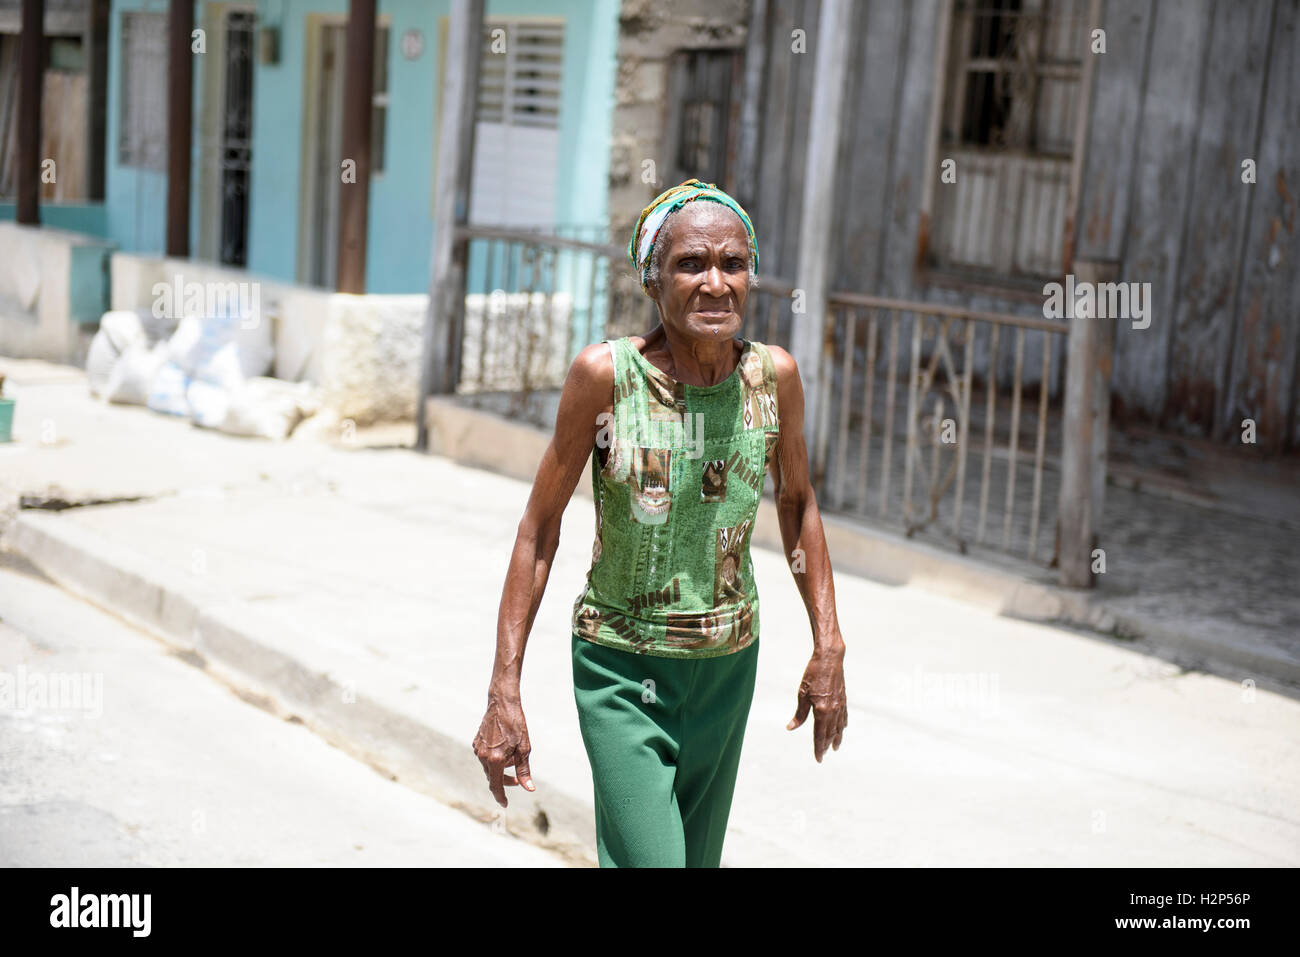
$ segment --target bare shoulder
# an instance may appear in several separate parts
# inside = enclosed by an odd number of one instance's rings
[[[614,382],[614,365],[609,346],[603,341],[590,344],[581,349],[572,361],[566,379],[566,387],[571,386],[583,394],[590,391],[593,396],[598,394],[602,395],[611,390]]]
[[[765,346],[772,357],[774,363],[779,373],[783,370],[797,371],[794,358],[787,350],[778,345],[765,343]]]
[[[600,414],[612,408],[614,367],[608,344],[597,342],[583,347],[571,362],[560,395],[551,442],[556,461],[574,477],[592,450],[600,424]]]
[[[765,344],[772,359],[772,363],[777,375],[778,387],[783,391],[799,381],[798,368],[794,358],[787,350],[780,346],[771,344]]]

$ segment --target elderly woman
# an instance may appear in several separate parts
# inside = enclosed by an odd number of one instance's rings
[[[771,472],[785,552],[810,618],[814,649],[799,686],[791,731],[814,715],[813,753],[819,763],[828,747],[838,749],[847,721],[842,639],[835,610],[831,566],[807,467],[801,381],[793,358],[781,348],[738,337],[759,260],[751,219],[732,197],[712,185],[690,180],[661,194],[640,215],[628,251],[644,291],[657,303],[660,324],[648,333],[589,345],[574,360],[563,386],[553,438],[542,459],[514,546],[500,604],[496,655],[485,715],[474,744],[496,801],[506,807],[504,785],[536,790],[529,773],[530,744],[519,693],[523,652],[557,549],[562,515],[589,455],[596,519],[592,561],[584,587],[573,604],[571,649],[575,702],[593,777],[598,859],[602,866],[719,866],[755,680],[760,618],[748,546],[767,471]]]

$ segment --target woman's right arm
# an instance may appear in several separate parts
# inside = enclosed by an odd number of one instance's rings
[[[541,460],[517,534],[508,568],[498,614],[496,653],[488,694],[488,706],[473,747],[484,768],[491,792],[499,805],[508,806],[503,787],[520,785],[533,792],[529,766],[530,747],[520,696],[520,682],[524,652],[531,627],[542,598],[559,541],[562,517],[601,429],[600,413],[608,407],[613,393],[614,368],[607,344],[597,343],[585,347],[574,359],[563,384],[553,436]],[[514,768],[514,775],[504,775],[505,768]]]

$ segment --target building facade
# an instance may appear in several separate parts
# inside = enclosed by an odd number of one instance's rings
[[[345,174],[340,144],[347,0],[262,0],[250,2],[197,2],[195,28],[203,31],[205,48],[195,61],[191,248],[195,256],[280,280],[332,287],[336,255],[339,178]],[[476,222],[549,228],[605,222],[605,192],[588,187],[607,178],[610,103],[613,89],[616,9],[608,0],[541,0],[492,4],[486,26],[501,31],[486,52],[477,131],[479,147],[471,219]],[[426,0],[380,0],[376,39],[366,292],[419,293],[427,288],[432,234],[434,155],[449,3]],[[111,17],[105,210],[107,238],[132,253],[162,250],[165,224],[166,4],[155,0],[114,0]]]

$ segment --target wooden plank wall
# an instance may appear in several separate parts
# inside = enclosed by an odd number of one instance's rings
[[[1300,245],[1298,208],[1300,189],[1300,1],[1278,0],[1269,45],[1261,127],[1257,146],[1258,182],[1249,189],[1249,211],[1244,252],[1240,269],[1241,290],[1236,300],[1235,333],[1231,372],[1225,398],[1224,435],[1236,433],[1244,416],[1257,419],[1260,447],[1272,450],[1288,439],[1293,448],[1300,447],[1300,387],[1297,383],[1297,366],[1300,362]]]
[[[897,139],[898,101],[902,88],[906,59],[898,56],[898,51],[906,42],[909,8],[897,3],[860,4],[855,12],[854,30],[861,56],[853,58],[850,69],[843,146],[839,160],[837,192],[845,199],[838,237],[844,251],[833,280],[834,289],[880,289],[884,267],[884,253],[888,236],[889,184],[893,177],[891,144]]]
[[[1096,62],[1074,244],[1076,260],[1117,261],[1120,281],[1152,283],[1152,323],[1146,330],[1118,322],[1113,396],[1116,421],[1146,421],[1188,435],[1234,442],[1244,416],[1256,419],[1263,449],[1300,448],[1300,221],[1300,0],[1103,0],[1101,26],[1106,30],[1106,53]],[[837,177],[841,203],[834,226],[840,258],[833,271],[835,288],[1041,316],[1041,301],[993,290],[920,284],[914,271],[924,181],[927,144],[940,20],[946,0],[865,0],[855,3],[853,52]],[[766,273],[796,282],[802,172],[817,38],[818,0],[770,0],[754,217]],[[1041,358],[1038,335],[1026,339],[1026,382],[1033,383]],[[997,365],[999,382],[1010,380],[1010,341],[1003,341]],[[1058,343],[1049,386],[1059,396],[1063,343]],[[1256,159],[1258,183],[1241,183],[1241,160]],[[807,53],[791,53],[791,30],[807,30]],[[976,375],[983,375],[988,361],[977,340]]]
[[[802,181],[806,160],[806,144],[817,41],[816,26],[821,8],[818,0],[776,0],[770,5],[768,50],[760,118],[758,186],[750,212],[758,238],[763,272],[787,279],[792,278],[797,267],[797,245],[801,221]],[[806,51],[799,53],[792,51],[792,33],[800,28],[806,35]]]
[[[1113,388],[1121,400],[1114,412],[1119,420],[1130,414],[1155,419],[1161,412],[1169,376],[1168,363],[1174,310],[1179,294],[1180,251],[1192,198],[1192,160],[1195,154],[1199,107],[1208,60],[1214,5],[1210,0],[1188,0],[1182,3],[1156,3],[1149,43],[1150,62],[1142,95],[1143,111],[1137,134],[1137,158],[1133,169],[1127,234],[1124,238],[1120,281],[1151,282],[1150,327],[1135,330],[1130,322],[1118,321]],[[1091,139],[1093,150],[1105,150],[1106,142]],[[1103,73],[1111,62],[1109,51],[1099,65]]]
[[[1204,436],[1214,428],[1217,398],[1225,394],[1232,353],[1236,288],[1250,192],[1260,187],[1242,183],[1241,160],[1255,153],[1260,117],[1258,102],[1267,57],[1274,3],[1257,1],[1240,4],[1235,11],[1218,4],[1213,7],[1199,120],[1196,127],[1186,224],[1182,232],[1181,262],[1170,329],[1169,383],[1164,396],[1166,418],[1173,427]]]
[[[1097,73],[1083,177],[1077,256],[1119,261],[1122,281],[1151,282],[1154,301],[1151,328],[1139,331],[1122,321],[1117,328],[1114,392],[1117,420],[1144,420],[1185,435],[1237,442],[1242,418],[1256,419],[1262,449],[1300,448],[1296,419],[1297,395],[1297,260],[1294,190],[1300,179],[1297,60],[1297,0],[1189,0],[1183,3],[1107,0],[1103,19],[1108,47]],[[1241,183],[1241,162],[1249,157],[1257,162],[1257,184]]]

